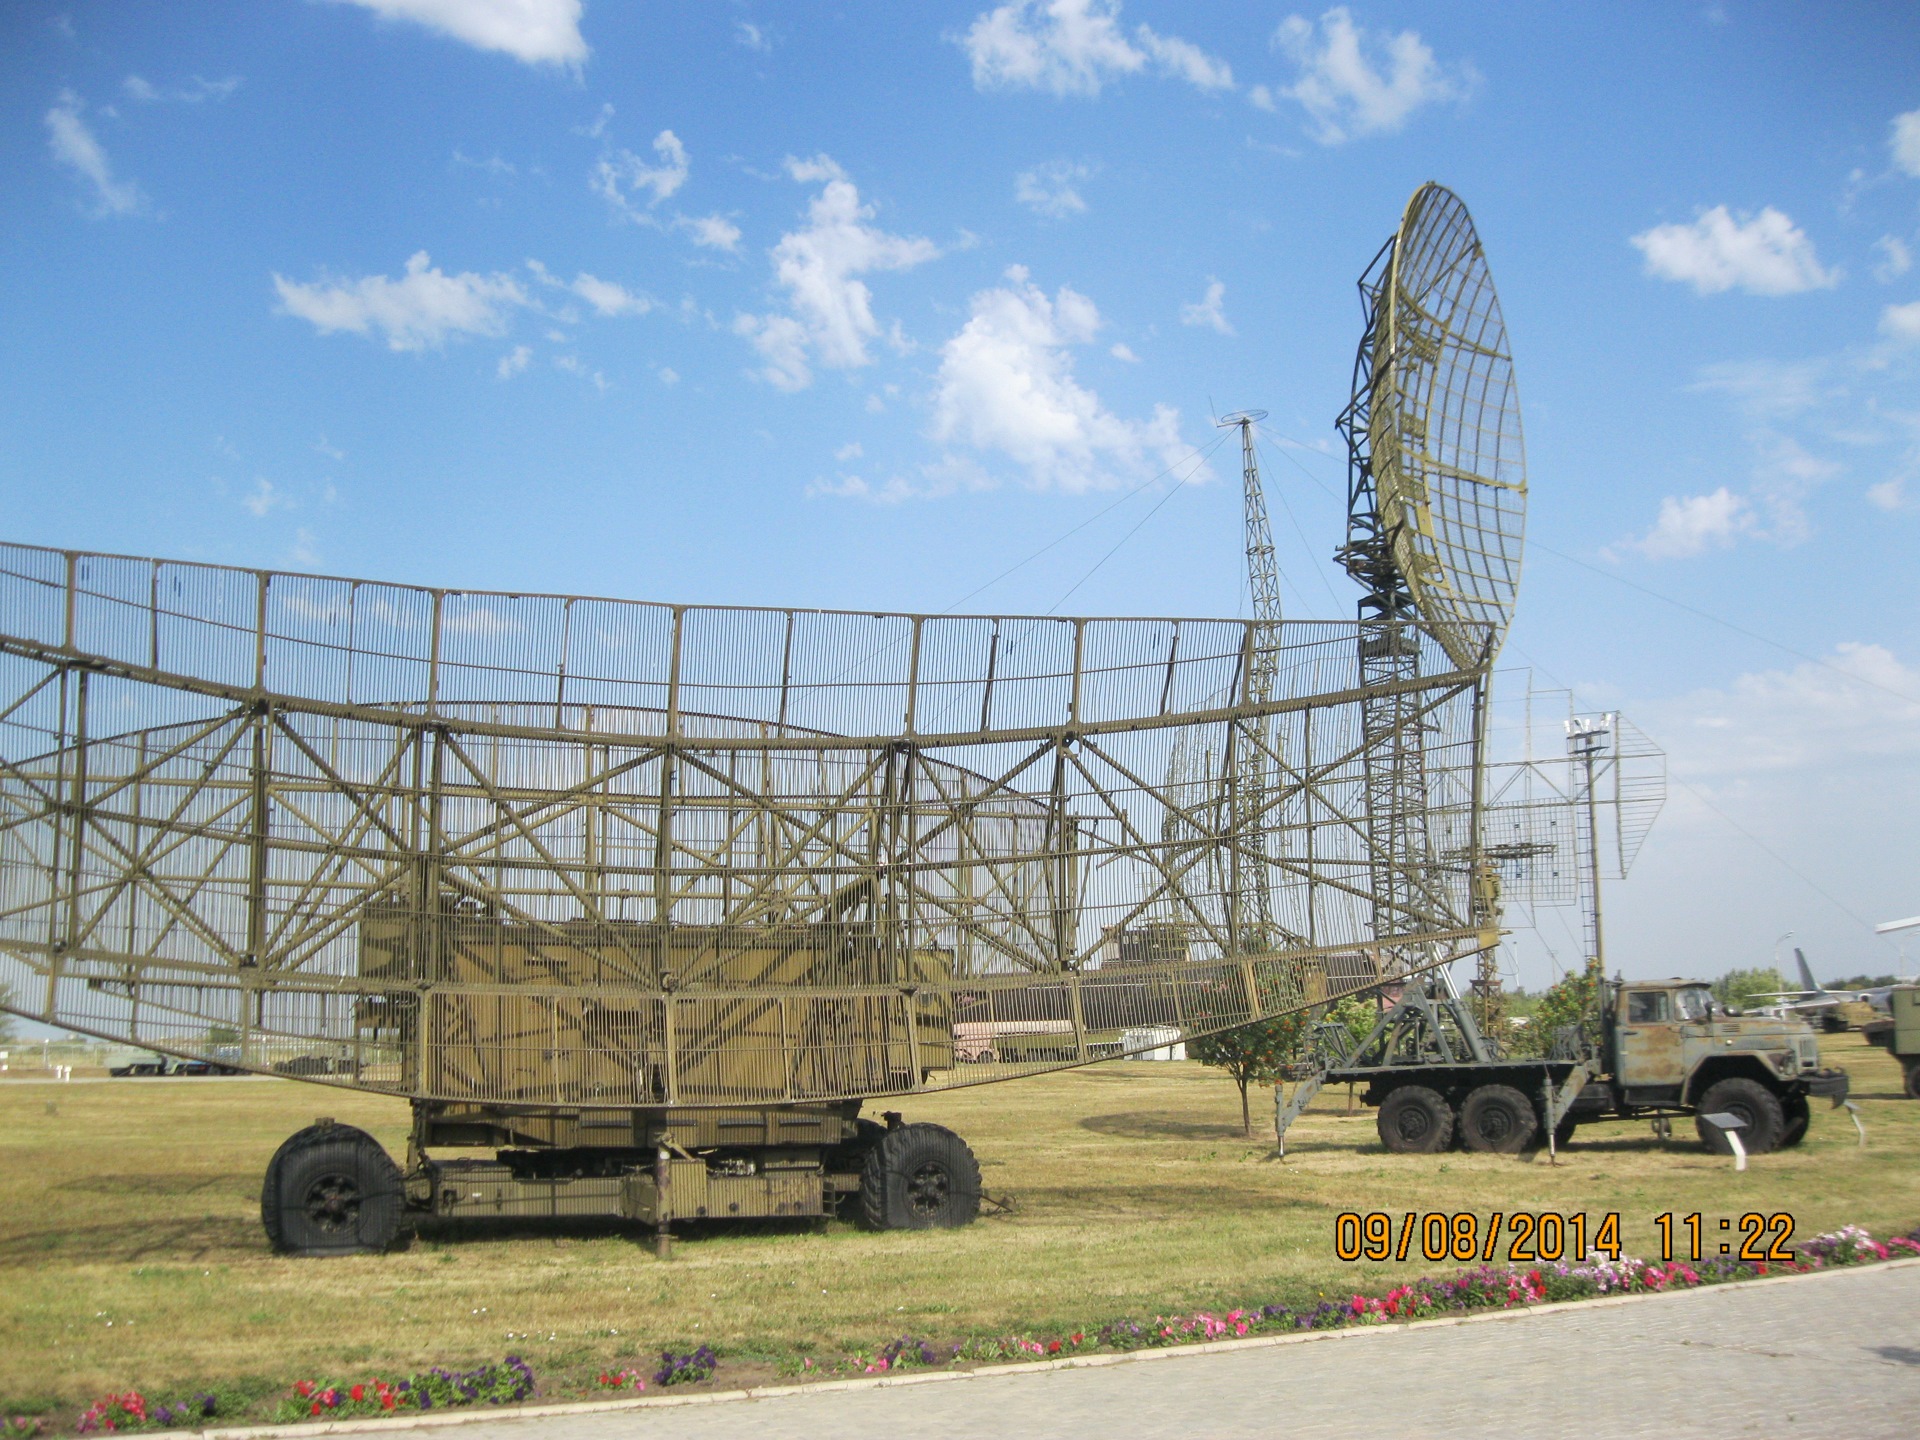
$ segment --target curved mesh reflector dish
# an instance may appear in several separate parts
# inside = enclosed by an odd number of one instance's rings
[[[1426,635],[1417,673],[1391,682],[1424,755],[1426,826],[1392,930],[1379,930],[1375,857],[1359,824],[1368,772],[1359,627],[1353,623],[907,615],[645,604],[584,597],[477,593],[0,544],[0,977],[18,1014],[175,1054],[421,1099],[535,1107],[748,1106],[901,1094],[988,1081],[1152,1048],[1371,987],[1381,973],[1376,932],[1435,966],[1484,947],[1470,901],[1476,670],[1456,668]],[[1236,796],[1244,746],[1260,746],[1270,773],[1254,806]],[[1265,890],[1259,927],[1237,899]],[[1256,644],[1269,689],[1252,694]]]
[[[1511,619],[1520,575],[1526,503],[1526,467],[1517,393],[1502,310],[1467,207],[1451,191],[1430,182],[1413,194],[1397,234],[1379,312],[1369,440],[1381,519],[1421,618],[1455,663],[1463,667],[1492,662]]]

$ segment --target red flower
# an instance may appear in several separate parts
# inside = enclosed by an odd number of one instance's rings
[[[315,1383],[309,1380],[303,1380],[295,1384],[294,1389],[297,1394],[304,1398],[312,1395],[315,1389]]]
[[[365,1387],[361,1384],[355,1384],[350,1391],[350,1398],[354,1401],[358,1402],[364,1400],[365,1396]]]
[[[1057,1353],[1061,1350],[1062,1346],[1060,1341],[1056,1339],[1050,1342],[1047,1347],[1048,1353]]]
[[[311,1414],[316,1416],[322,1413],[322,1407],[319,1401],[314,1401],[311,1406]]]

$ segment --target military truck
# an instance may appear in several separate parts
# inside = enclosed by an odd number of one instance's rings
[[[1886,1049],[1900,1064],[1903,1072],[1905,1093],[1909,1098],[1920,1099],[1920,986],[1893,986],[1887,993],[1889,1015],[1860,1026],[1867,1043]]]
[[[1849,1090],[1846,1072],[1821,1067],[1816,1035],[1803,1020],[1731,1014],[1717,1005],[1704,981],[1602,981],[1590,1032],[1562,1034],[1546,1059],[1507,1058],[1479,1031],[1469,1008],[1442,978],[1411,984],[1358,1046],[1342,1046],[1342,1027],[1322,1024],[1312,1032],[1321,1060],[1277,1118],[1280,1137],[1322,1084],[1364,1084],[1363,1100],[1378,1108],[1377,1129],[1388,1151],[1429,1154],[1456,1145],[1475,1152],[1516,1153],[1552,1137],[1563,1145],[1581,1122],[1649,1116],[1664,1130],[1673,1115],[1693,1115],[1702,1142],[1726,1154],[1725,1131],[1703,1117],[1729,1113],[1739,1118],[1742,1145],[1751,1154],[1799,1144],[1810,1123],[1810,1099],[1820,1095],[1840,1104]]]

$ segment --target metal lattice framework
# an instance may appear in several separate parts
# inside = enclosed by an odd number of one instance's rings
[[[1355,623],[923,616],[642,604],[580,597],[469,592],[0,545],[0,974],[17,1013],[105,1038],[422,1099],[527,1106],[741,1105],[886,1095],[999,1079],[1161,1044],[1366,988],[1380,976],[1363,708],[1379,701]],[[1432,637],[1409,625],[1398,638],[1421,663],[1388,686],[1425,768],[1426,830],[1453,863],[1423,866],[1418,908],[1393,920],[1438,965],[1493,943],[1471,909],[1480,670],[1457,668]],[[1244,933],[1235,897],[1252,882],[1289,944]],[[1238,745],[1264,748],[1261,807],[1237,804]]]
[[[1484,254],[1465,206],[1451,191],[1429,182],[1414,193],[1395,232],[1359,280],[1365,321],[1355,361],[1352,400],[1338,420],[1349,446],[1349,532],[1339,558],[1364,590],[1359,606],[1366,781],[1363,808],[1374,862],[1375,936],[1408,938],[1389,952],[1389,968],[1408,971],[1423,964],[1422,919],[1441,908],[1449,851],[1431,827],[1431,757],[1405,700],[1429,661],[1415,634],[1433,639],[1457,669],[1487,672],[1500,648],[1518,590],[1527,486],[1518,404],[1503,319]]]

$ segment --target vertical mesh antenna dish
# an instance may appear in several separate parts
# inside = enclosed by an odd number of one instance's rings
[[[1461,668],[1491,663],[1512,616],[1521,568],[1526,498],[1526,466],[1517,392],[1501,306],[1475,229],[1464,203],[1448,189],[1428,182],[1412,195],[1393,243],[1376,314],[1369,441],[1380,525],[1423,625]]]

